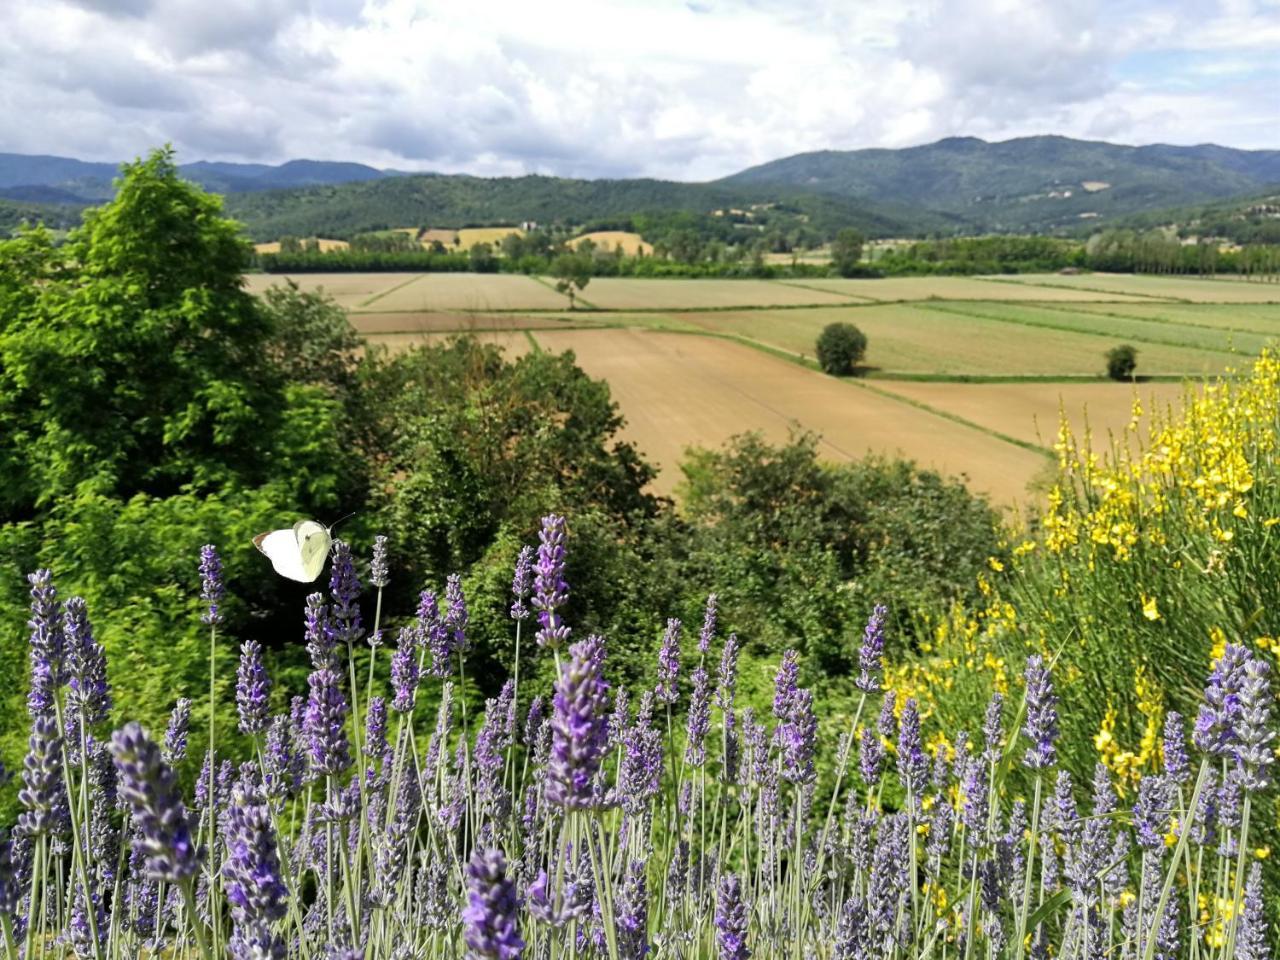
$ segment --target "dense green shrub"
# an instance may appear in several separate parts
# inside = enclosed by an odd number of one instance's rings
[[[823,370],[831,375],[842,376],[852,373],[855,367],[865,354],[867,343],[865,335],[853,324],[837,322],[826,326],[818,337],[816,344],[816,352],[819,363]]]
[[[1110,379],[1118,381],[1128,380],[1132,378],[1137,363],[1137,350],[1132,345],[1124,344],[1111,349],[1106,353],[1107,374]]]

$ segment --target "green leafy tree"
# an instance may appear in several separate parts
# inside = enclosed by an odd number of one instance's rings
[[[553,262],[551,268],[554,277],[556,290],[568,297],[570,310],[576,309],[576,298],[589,284],[593,271],[592,259],[586,252],[559,255]]]
[[[1136,368],[1137,356],[1137,349],[1131,345],[1125,344],[1110,349],[1106,354],[1107,370],[1108,377],[1117,381],[1122,381],[1131,379]]]
[[[830,375],[843,376],[852,373],[856,364],[864,357],[867,346],[867,340],[864,334],[853,324],[838,322],[827,325],[821,333],[816,343],[817,358],[822,369]]]
[[[844,277],[855,276],[858,272],[865,238],[857,229],[847,228],[839,231],[834,238],[831,245],[832,261],[833,268],[838,275]]]

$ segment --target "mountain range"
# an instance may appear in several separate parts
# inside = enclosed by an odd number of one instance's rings
[[[822,233],[850,224],[875,235],[1014,232],[1075,233],[1139,214],[1260,193],[1280,185],[1280,150],[1241,150],[1209,144],[1128,146],[1056,136],[1034,136],[993,143],[970,137],[950,138],[915,148],[804,152],[757,166],[707,184],[644,179],[579,180],[542,176],[499,178],[410,173],[345,162],[294,160],[278,165],[200,161],[180,166],[183,176],[228,197],[228,208],[257,240],[289,235],[341,235],[395,226],[426,225],[455,226],[535,220],[580,223],[643,213],[682,211],[699,214],[735,208],[783,206]],[[117,166],[62,157],[0,154],[0,227],[21,217],[40,216],[55,221],[72,219],[78,209],[110,198]]]

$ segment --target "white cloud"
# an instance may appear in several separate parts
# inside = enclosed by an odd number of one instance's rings
[[[557,0],[540,4],[519,0],[217,0],[10,0],[0,41],[0,149],[119,160],[171,139],[185,158],[279,161],[293,157],[353,159],[402,169],[704,179],[803,150],[908,145],[951,135],[1007,136],[1051,132],[1124,141],[1223,142],[1236,146],[1274,147],[1277,101],[1256,78],[1275,74],[1265,53],[1280,44],[1280,5],[1264,0],[1227,0],[1207,10],[1203,3],[1153,0],[907,0],[891,5],[828,0],[802,5],[776,0]]]

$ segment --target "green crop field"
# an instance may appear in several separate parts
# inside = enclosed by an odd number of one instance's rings
[[[573,312],[549,280],[506,274],[300,275],[298,282],[332,292],[368,339],[397,351],[457,333],[472,333],[510,353],[573,350],[585,370],[608,381],[634,440],[663,469],[654,487],[675,493],[680,479],[676,466],[690,445],[716,445],[736,433],[757,429],[776,439],[795,427],[821,432],[827,457],[847,460],[871,451],[902,453],[967,481],[1002,504],[1021,502],[1049,463],[1060,414],[1080,432],[1087,423],[1100,445],[1126,434],[1134,398],[1162,406],[1178,404],[1183,381],[1237,370],[1280,334],[1279,287],[1240,282],[1105,274],[790,280],[592,278]],[[816,370],[815,341],[826,324],[852,322],[869,338],[857,378],[842,382]],[[1157,382],[1118,385],[1104,378],[1106,352],[1125,342],[1138,349],[1137,375]],[[252,277],[251,289],[260,289],[272,278]]]

